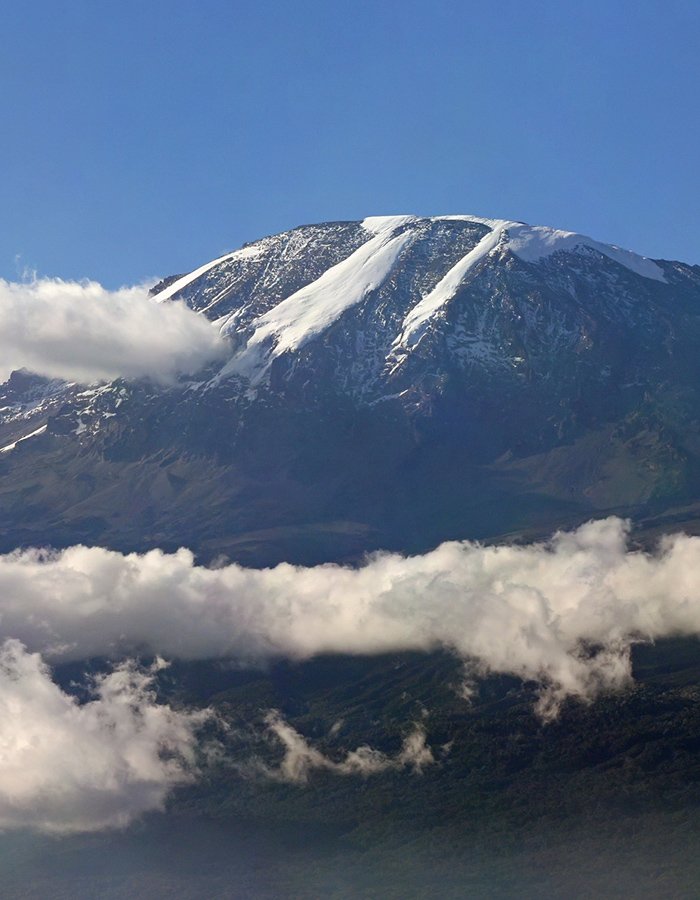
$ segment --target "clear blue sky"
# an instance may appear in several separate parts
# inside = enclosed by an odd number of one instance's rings
[[[23,266],[66,278],[93,277],[112,287],[156,275],[185,271],[243,242],[302,223],[398,212],[433,214],[456,212],[513,218],[575,230],[655,256],[700,263],[700,3],[695,0],[478,0],[371,0],[246,0],[7,0],[2,14],[0,178],[0,276],[14,279]]]

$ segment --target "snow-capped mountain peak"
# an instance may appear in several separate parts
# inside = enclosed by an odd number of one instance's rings
[[[255,386],[267,383],[275,361],[297,359],[309,352],[309,345],[332,340],[331,333],[354,331],[357,345],[351,352],[355,374],[344,376],[345,384],[360,377],[353,390],[369,394],[383,390],[379,383],[395,375],[429,332],[439,331],[447,320],[468,319],[453,331],[449,343],[457,365],[513,366],[521,357],[508,351],[494,310],[482,305],[477,316],[466,299],[470,292],[480,293],[485,279],[510,272],[512,278],[547,283],[560,293],[563,268],[579,285],[569,284],[564,290],[566,297],[591,290],[597,282],[632,279],[642,296],[649,292],[643,283],[667,284],[663,266],[655,261],[575,233],[509,220],[466,215],[420,217],[413,215],[370,216],[362,221],[306,226],[262,240],[214,260],[167,285],[154,296],[157,302],[179,298],[212,320],[231,341],[233,354],[214,380],[217,384],[233,376]],[[564,331],[558,327],[558,340],[564,339]]]

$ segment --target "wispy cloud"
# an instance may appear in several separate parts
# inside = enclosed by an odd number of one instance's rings
[[[86,383],[112,379],[119,376],[127,378],[147,377],[166,382],[172,381],[178,374],[194,372],[208,363],[225,355],[226,345],[212,324],[180,303],[155,303],[149,298],[146,286],[129,287],[110,292],[95,282],[69,282],[58,279],[41,278],[25,282],[10,282],[0,279],[0,380],[5,380],[12,370],[24,367],[38,374]]]
[[[364,744],[353,751],[346,752],[341,760],[334,760],[310,744],[305,737],[284,720],[279,711],[273,710],[266,717],[268,732],[284,749],[283,758],[277,767],[264,766],[263,770],[266,775],[290,782],[305,783],[313,770],[324,770],[340,775],[353,775],[367,777],[391,770],[409,769],[417,773],[435,762],[431,749],[426,745],[426,733],[423,725],[415,724],[410,732],[404,737],[400,751],[393,757]]]

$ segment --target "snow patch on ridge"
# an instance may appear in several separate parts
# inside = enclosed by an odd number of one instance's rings
[[[505,221],[491,220],[494,229],[484,236],[474,248],[470,251],[449,270],[432,290],[411,309],[404,320],[401,333],[394,343],[393,347],[414,347],[423,335],[428,322],[455,294],[469,271],[500,245],[509,222]],[[476,221],[470,217],[468,221]]]
[[[367,230],[374,230],[375,236],[362,245],[344,260],[328,269],[315,281],[292,294],[252,323],[253,332],[244,349],[234,356],[219,374],[221,378],[234,374],[243,375],[255,383],[262,377],[274,358],[286,352],[298,350],[311,339],[326,330],[348,309],[360,303],[368,293],[378,288],[388,276],[399,255],[414,238],[414,230],[408,229],[394,236],[396,228],[415,221],[415,217],[385,217],[373,219]]]
[[[170,299],[198,278],[206,273],[216,266],[224,262],[236,259],[253,258],[259,256],[262,252],[262,248],[258,245],[246,246],[209,262],[201,266],[188,274],[183,276],[161,291],[152,298],[156,302],[160,303]]]
[[[0,453],[6,453],[15,449],[18,444],[44,433],[47,428],[46,424],[18,439],[14,442],[4,447],[0,448]]]
[[[399,227],[410,224],[416,221],[418,217],[414,215],[396,215],[392,216],[375,216],[366,218],[361,222],[361,227],[373,234],[380,234],[384,232],[396,230]]]
[[[642,277],[667,283],[662,268],[652,260],[614,245],[602,243],[582,234],[560,230],[545,226],[532,226],[522,222],[486,218],[467,215],[448,215],[433,217],[433,221],[467,221],[485,225],[494,230],[507,230],[508,237],[507,248],[525,262],[536,262],[560,251],[575,252],[583,248],[593,249]]]
[[[431,217],[431,221],[461,221],[484,225],[493,230],[507,226],[511,226],[524,225],[525,223],[518,222],[511,220],[488,218],[470,215],[457,214],[445,215]]]
[[[387,360],[392,372],[406,359],[406,353],[414,348],[421,340],[431,319],[453,298],[471,270],[481,261],[498,249],[507,249],[524,261],[535,263],[559,251],[576,252],[587,247],[609,258],[642,277],[666,283],[662,269],[651,260],[615,246],[601,243],[580,234],[553,229],[545,226],[531,226],[519,222],[464,215],[434,216],[431,221],[466,221],[485,225],[491,229],[478,244],[451,268],[431,291],[416,304],[405,317],[401,331],[393,343]]]
[[[663,271],[659,265],[652,260],[616,246],[598,242],[584,235],[555,229],[544,226],[530,226],[513,222],[508,228],[509,239],[508,248],[521,259],[528,262],[536,262],[557,252],[564,251],[574,252],[584,247],[592,249],[602,254],[642,277],[666,283]]]

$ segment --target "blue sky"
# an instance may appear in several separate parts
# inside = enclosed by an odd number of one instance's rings
[[[655,256],[700,263],[700,3],[690,0],[613,0],[514,2],[317,0],[237,2],[233,0],[109,0],[12,0],[4,6],[0,74],[3,133],[0,145],[0,277],[15,279],[24,268],[67,278],[95,277],[109,287],[188,269],[246,241],[302,223],[398,212],[461,213],[513,218],[575,230]]]

